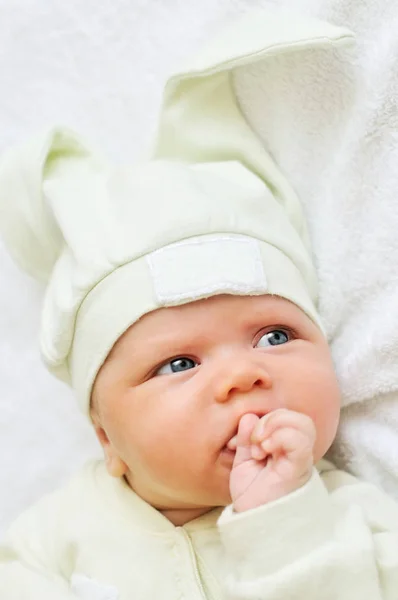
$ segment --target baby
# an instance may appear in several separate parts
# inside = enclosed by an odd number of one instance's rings
[[[304,486],[312,476],[314,461],[318,462],[329,448],[336,433],[340,403],[339,393],[326,340],[319,327],[294,304],[282,298],[270,295],[248,296],[220,295],[179,306],[159,309],[144,316],[119,339],[101,370],[94,385],[92,415],[98,437],[104,449],[108,472],[115,477],[124,477],[135,493],[166,516],[174,525],[180,526],[208,512],[212,507],[230,505],[236,514],[270,503]]]
[[[65,488],[45,497],[13,524],[0,551],[0,598],[6,600],[113,600],[294,599],[398,599],[398,506],[378,489],[336,469],[324,459],[338,427],[340,395],[327,343],[316,308],[316,281],[299,204],[289,186],[231,106],[232,93],[227,72],[200,81],[200,95],[192,94],[193,83],[183,96],[174,84],[175,102],[161,128],[156,159],[125,168],[115,168],[88,150],[74,134],[56,130],[7,154],[0,169],[0,227],[5,241],[16,261],[31,274],[49,280],[44,306],[41,337],[42,356],[51,372],[73,385],[80,408],[92,421],[106,460],[89,463]],[[206,92],[215,82],[226,106],[200,143],[198,102],[218,111],[212,95],[206,105]],[[323,25],[308,27],[295,24],[295,37],[312,30],[315,40],[337,38],[340,30]],[[184,104],[184,119],[194,104],[197,116],[189,129],[175,126],[179,100]],[[295,44],[284,28],[279,43],[275,23],[266,22],[275,47],[285,50]],[[260,54],[252,35],[246,38],[254,56]],[[184,147],[185,161],[176,160],[176,149]],[[164,148],[166,129],[170,145],[167,159]],[[243,148],[238,161],[230,148]],[[200,145],[202,160],[191,160]]]

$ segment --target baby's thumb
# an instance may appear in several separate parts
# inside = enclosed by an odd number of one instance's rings
[[[242,416],[239,423],[237,437],[237,447],[233,467],[235,468],[244,462],[252,459],[251,450],[251,435],[255,426],[259,419],[257,415],[249,413]]]

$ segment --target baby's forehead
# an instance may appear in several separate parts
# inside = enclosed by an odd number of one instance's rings
[[[163,341],[168,342],[178,339],[188,339],[192,336],[196,337],[206,330],[211,330],[215,325],[220,324],[231,326],[253,322],[265,323],[278,319],[293,317],[297,312],[303,314],[301,309],[286,299],[268,294],[253,296],[229,295],[223,294],[175,306],[163,307],[147,313],[132,325],[119,339],[114,346],[113,353],[122,352],[132,345],[139,344],[151,344],[156,339],[159,343]]]
[[[137,329],[150,323],[159,324],[162,322],[171,322],[184,321],[188,322],[195,319],[199,315],[209,315],[226,319],[231,317],[237,314],[241,316],[246,314],[251,315],[259,313],[263,315],[294,310],[301,312],[301,309],[287,299],[271,294],[248,295],[222,294],[216,294],[209,297],[172,306],[162,307],[143,315],[133,326]]]

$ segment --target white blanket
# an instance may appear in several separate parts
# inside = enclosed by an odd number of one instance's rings
[[[246,115],[294,186],[305,206],[320,278],[320,310],[327,329],[343,393],[343,408],[340,432],[332,454],[335,462],[361,476],[379,483],[398,498],[398,167],[398,4],[393,1],[351,0],[309,1],[299,0],[300,8],[308,14],[348,27],[358,35],[355,52],[316,51],[304,60],[297,54],[255,66],[236,74],[235,87]],[[297,8],[297,0],[275,1],[278,6]]]
[[[154,125],[164,79],[188,52],[192,52],[228,18],[255,7],[288,7],[351,27],[358,34],[358,56],[349,68],[347,56],[317,55],[311,63],[301,64],[298,56],[286,65],[286,79],[274,80],[271,64],[235,74],[236,89],[245,112],[300,193],[309,217],[321,280],[321,310],[329,333],[344,394],[344,410],[337,457],[355,472],[382,483],[398,496],[398,461],[393,460],[398,448],[398,408],[394,409],[398,370],[396,366],[398,335],[394,259],[398,257],[395,231],[398,220],[396,213],[394,160],[397,151],[396,58],[398,7],[394,0],[203,0],[199,3],[170,0],[123,1],[36,0],[23,3],[0,0],[0,86],[0,150],[55,122],[69,124],[118,159],[134,159],[146,150]],[[49,376],[39,361],[37,339],[42,289],[15,268],[0,247],[0,468],[0,534],[15,515],[46,491],[55,487],[99,449],[92,432],[76,409],[70,390]],[[291,76],[303,79],[302,94],[293,98],[289,93]]]

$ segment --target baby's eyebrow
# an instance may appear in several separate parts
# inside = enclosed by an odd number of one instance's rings
[[[133,360],[138,360],[138,362],[147,362],[154,363],[185,354],[192,353],[195,344],[191,337],[188,343],[186,338],[175,338],[173,335],[167,334],[166,335],[148,339],[145,345],[140,344],[139,346],[132,348],[129,354]]]

